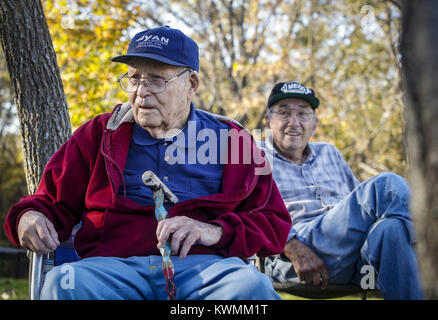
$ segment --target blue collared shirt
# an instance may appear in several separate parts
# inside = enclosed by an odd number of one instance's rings
[[[260,143],[260,147],[264,150],[269,161],[272,167],[272,174],[282,196],[286,206],[290,212],[293,224],[288,240],[294,237],[296,233],[293,226],[302,221],[308,221],[330,209],[339,202],[353,190],[359,183],[348,165],[345,161],[340,151],[333,145],[326,143],[308,143],[309,153],[307,158],[304,163],[300,166],[285,158],[276,151],[272,144],[272,139],[267,138],[266,141]]]
[[[192,105],[187,125],[181,130],[164,139],[155,139],[145,130],[135,123],[124,172],[124,177],[126,189],[126,196],[132,200],[142,205],[154,205],[153,194],[150,189],[146,187],[142,181],[142,174],[149,169],[154,172],[179,199],[179,201],[220,193],[222,184],[223,162],[220,158],[222,152],[226,147],[227,139],[218,139],[224,131],[228,132],[229,127],[212,116],[196,109]],[[124,196],[123,186],[119,190],[119,195]]]

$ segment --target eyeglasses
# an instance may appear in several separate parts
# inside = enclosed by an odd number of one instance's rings
[[[308,112],[300,110],[295,111],[288,109],[281,109],[277,111],[274,111],[270,110],[271,113],[278,115],[278,117],[282,120],[287,120],[291,119],[293,113],[294,114],[295,114],[297,118],[300,122],[307,122],[311,120],[314,114],[313,112]]]
[[[136,92],[141,83],[148,88],[151,93],[160,93],[167,89],[167,84],[172,81],[179,77],[186,72],[191,71],[191,69],[186,69],[181,72],[172,78],[167,80],[159,77],[128,77],[128,73],[126,73],[120,77],[117,81],[119,82],[121,89],[129,93]]]

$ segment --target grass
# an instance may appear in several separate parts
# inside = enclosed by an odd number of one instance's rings
[[[297,296],[292,295],[287,293],[279,292],[278,293],[283,300],[313,300]],[[346,296],[332,299],[326,299],[329,300],[362,300],[362,296],[359,294],[355,295]],[[367,298],[367,300],[382,300],[382,298],[370,295]]]
[[[28,280],[26,279],[0,278],[0,300],[6,300],[4,299],[13,300],[24,300],[28,299]],[[279,294],[283,300],[310,300],[308,299],[292,295],[287,293],[279,292]],[[353,295],[351,296],[347,296],[335,299],[336,300],[360,300],[362,296],[358,295]],[[369,300],[381,299],[374,297],[368,297],[368,301]]]
[[[28,298],[28,279],[2,278],[0,278],[0,300],[24,300]]]

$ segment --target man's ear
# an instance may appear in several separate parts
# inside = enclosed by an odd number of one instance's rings
[[[189,77],[190,88],[189,86],[189,98],[192,99],[198,90],[199,88],[200,83],[200,79],[199,75],[196,71],[192,71]]]
[[[270,118],[268,114],[268,112],[267,110],[264,116],[265,123],[265,127],[267,128],[270,128]]]
[[[315,134],[318,123],[318,118],[315,114],[313,128],[312,132],[312,136]]]

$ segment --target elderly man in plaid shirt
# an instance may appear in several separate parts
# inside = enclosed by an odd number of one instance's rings
[[[376,284],[385,299],[422,299],[422,293],[416,255],[413,245],[415,238],[413,225],[409,212],[409,203],[410,191],[407,182],[399,176],[392,173],[382,173],[361,183],[356,179],[339,150],[331,144],[308,142],[316,129],[318,120],[315,111],[320,103],[313,90],[297,82],[280,82],[275,85],[269,97],[267,113],[265,117],[267,126],[272,132],[261,145],[267,154],[271,164],[274,178],[293,220],[293,224],[283,254],[266,258],[265,265],[266,272],[275,282],[287,282],[297,279],[311,285],[318,285],[324,288],[329,284],[349,284],[361,285],[361,270],[364,265],[371,266],[376,278]]]

